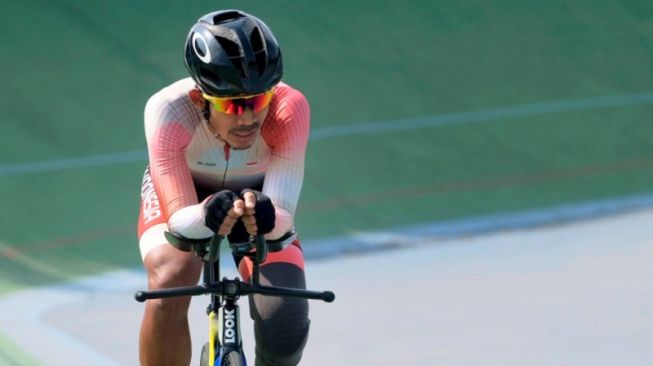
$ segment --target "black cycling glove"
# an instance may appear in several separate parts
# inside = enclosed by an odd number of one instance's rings
[[[233,192],[228,190],[224,190],[210,196],[206,201],[204,205],[205,220],[205,225],[213,231],[217,232],[227,216],[228,212],[233,206],[235,201],[239,197]]]
[[[266,234],[272,231],[275,225],[276,217],[274,205],[269,197],[261,192],[249,189],[244,189],[241,193],[240,197],[244,199],[244,194],[247,192],[251,192],[256,196],[255,212],[255,216],[257,227],[257,234]]]
[[[250,241],[250,235],[247,231],[242,221],[243,220],[238,220],[234,225],[230,233],[227,237],[230,243],[244,243]]]

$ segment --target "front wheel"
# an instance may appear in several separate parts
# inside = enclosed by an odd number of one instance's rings
[[[242,355],[238,352],[236,351],[232,351],[227,354],[224,358],[223,365],[226,366],[244,366],[243,363],[243,359]]]
[[[219,366],[244,366],[243,359],[242,355],[237,351],[231,351],[223,359],[223,363]],[[209,346],[208,342],[203,345],[201,353],[200,366],[210,366],[209,351]]]
[[[209,346],[208,342],[204,344],[202,348],[200,362],[200,366],[209,366]]]

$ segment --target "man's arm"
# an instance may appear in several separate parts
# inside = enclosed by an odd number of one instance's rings
[[[170,231],[188,238],[205,238],[211,236],[212,232],[203,223],[202,206],[198,201],[190,170],[185,157],[185,149],[190,144],[194,131],[193,116],[181,100],[176,97],[174,91],[170,97],[169,89],[164,89],[149,99],[144,112],[145,129],[148,151],[151,177]]]
[[[262,192],[270,198],[274,204],[276,215],[275,229],[265,237],[270,240],[276,239],[293,229],[295,212],[303,183],[305,154],[310,128],[310,107],[305,97],[297,90],[288,87],[280,89],[280,103],[275,114],[273,123],[264,127],[262,134],[271,147],[271,158],[269,167],[266,173]]]

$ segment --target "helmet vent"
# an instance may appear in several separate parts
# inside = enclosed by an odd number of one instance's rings
[[[257,53],[260,51],[264,50],[263,48],[264,46],[262,38],[261,33],[258,27],[253,29],[250,35],[250,40],[252,47],[253,51]]]
[[[242,78],[247,78],[243,63],[244,59],[242,54],[240,45],[233,41],[224,37],[216,36],[216,38],[225,52],[227,56],[230,60],[233,66],[237,69],[239,73]]]
[[[266,52],[262,51],[255,54],[256,56],[257,72],[258,70],[259,75],[263,74],[265,70],[267,65],[266,64],[267,59]]]
[[[217,25],[217,24],[234,20],[239,18],[242,17],[241,13],[237,11],[228,11],[224,12],[221,12],[214,16],[213,19],[213,25]]]
[[[202,69],[199,74],[200,79],[205,82],[212,84],[217,84],[221,83],[221,78],[215,73],[211,70],[207,68],[202,68]]]
[[[255,55],[257,71],[258,71],[259,75],[263,74],[266,68],[267,56],[263,40],[260,29],[258,28],[254,28],[250,35],[250,42]]]
[[[239,45],[233,41],[223,37],[217,36],[216,38],[218,41],[220,45],[226,53],[229,58],[237,57],[241,57],[241,54]]]

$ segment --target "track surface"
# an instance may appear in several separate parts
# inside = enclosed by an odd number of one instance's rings
[[[312,332],[303,363],[313,365],[351,364],[378,365],[414,364],[483,365],[649,365],[653,340],[653,268],[649,265],[653,259],[653,210],[644,210],[594,220],[527,230],[520,230],[432,242],[424,241],[408,249],[391,250],[308,262],[309,286],[316,289],[333,289],[338,297],[333,304],[311,303]],[[25,352],[37,358],[34,345],[35,334],[48,341],[38,347],[47,357],[41,359],[44,365],[137,365],[137,338],[142,306],[131,299],[132,293],[146,282],[141,271],[119,271],[58,286],[19,292],[0,301],[0,330]],[[207,338],[203,313],[206,298],[193,302],[191,321],[196,348]],[[245,315],[243,328],[247,353],[251,359],[252,345],[251,322]],[[243,301],[242,314],[248,313]]]

